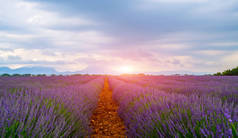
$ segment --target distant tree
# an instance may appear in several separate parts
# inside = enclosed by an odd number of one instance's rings
[[[72,76],[82,76],[82,74],[72,74]]]
[[[219,76],[221,75],[224,76],[238,76],[238,66],[235,68],[226,70],[221,73],[219,72],[213,75]]]
[[[213,75],[217,76],[221,76],[223,74],[220,72],[218,72]]]
[[[46,74],[39,74],[36,76],[46,76]]]
[[[18,74],[14,74],[11,76],[16,76],[14,77],[18,76],[17,77],[22,75]]]
[[[22,76],[26,77],[33,76],[31,74],[23,74]]]
[[[5,73],[0,76],[4,77],[8,77],[12,75]]]

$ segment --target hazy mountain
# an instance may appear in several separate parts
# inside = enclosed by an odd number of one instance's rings
[[[54,68],[46,67],[24,67],[15,69],[11,69],[7,67],[0,67],[0,74],[8,73],[9,74],[60,74],[60,72],[57,72]]]
[[[71,74],[108,74],[106,70],[100,69],[95,70],[95,68],[87,68],[81,71],[69,72],[71,71],[63,72],[59,72],[54,69],[55,68],[47,67],[24,67],[15,69],[11,69],[7,67],[0,67],[0,74],[8,73],[9,74],[64,74],[62,75]],[[147,72],[143,74],[161,75],[171,75],[178,74],[182,75],[186,74],[193,75],[200,75],[209,74],[209,72],[200,72],[182,71],[162,71],[158,72]]]
[[[144,74],[162,75],[172,75],[176,74],[185,75],[185,74],[188,75],[201,75],[212,74],[209,72],[199,72],[185,71],[162,71],[158,72],[148,72]]]

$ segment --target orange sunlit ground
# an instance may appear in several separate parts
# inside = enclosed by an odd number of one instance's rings
[[[104,87],[101,93],[100,93],[98,105],[96,109],[95,109],[92,117],[91,118],[91,125],[93,128],[93,133],[91,137],[95,137],[96,138],[105,136],[122,137],[126,137],[125,132],[125,126],[123,120],[118,116],[117,111],[119,106],[118,105],[112,98],[112,90],[110,90],[110,87],[108,82],[108,78],[106,78],[104,82]]]

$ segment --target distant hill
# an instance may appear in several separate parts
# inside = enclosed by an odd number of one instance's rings
[[[44,74],[49,75],[54,74],[58,75],[63,74],[61,75],[78,74],[109,74],[106,72],[109,72],[109,69],[103,69],[99,67],[89,67],[85,69],[80,71],[70,72],[71,71],[63,72],[59,72],[54,69],[55,68],[47,67],[24,67],[15,69],[11,69],[7,67],[0,67],[0,75],[3,74],[34,74],[32,75],[40,74]],[[210,74],[207,72],[200,72],[182,71],[162,71],[158,72],[144,72],[144,74],[161,75],[173,75],[177,74],[184,75],[201,75]],[[115,72],[111,72],[112,74],[116,74]]]
[[[6,74],[4,73],[11,74],[60,74],[60,72],[57,72],[54,68],[46,67],[24,67],[15,69],[11,69],[7,67],[0,67],[0,74]]]
[[[220,76],[238,76],[238,66],[235,68],[226,70],[222,72],[218,72],[215,74],[213,75]]]
[[[79,74],[101,74],[106,73],[105,71],[101,70],[96,70],[96,72],[94,67],[94,69],[88,68],[81,71],[77,71],[73,72],[69,71],[63,72],[59,72],[54,69],[55,68],[47,67],[23,67],[15,69],[11,69],[7,67],[0,67],[0,75],[3,74],[11,74],[9,75],[18,74],[34,74],[32,75],[40,74],[44,74],[49,75],[54,74],[58,75],[62,74],[62,75]]]
[[[207,72],[199,72],[185,71],[162,71],[158,72],[146,72],[145,74],[162,75],[173,75],[177,74],[182,75],[206,75],[211,73]]]

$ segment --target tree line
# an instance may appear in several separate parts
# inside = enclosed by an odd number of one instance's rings
[[[218,72],[213,75],[218,76],[237,76],[238,74],[238,65],[237,67],[232,69],[228,69],[222,72]]]

